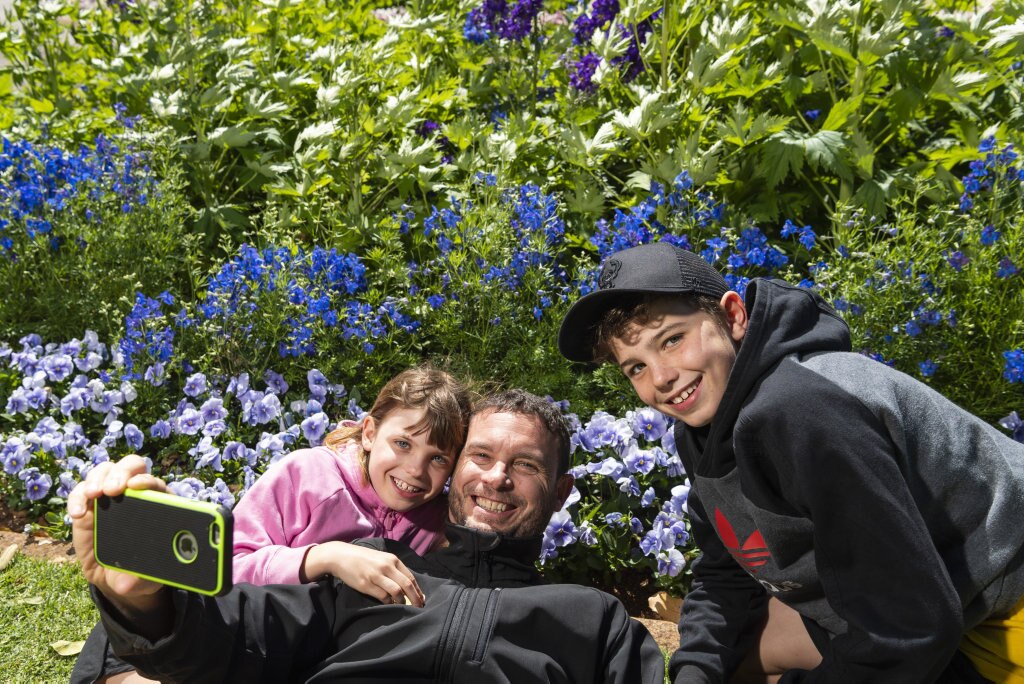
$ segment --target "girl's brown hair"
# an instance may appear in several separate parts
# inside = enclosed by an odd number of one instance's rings
[[[416,432],[429,431],[429,443],[444,452],[456,457],[465,440],[472,405],[470,392],[464,384],[448,373],[428,366],[418,366],[399,373],[382,388],[368,414],[377,426],[394,410],[409,409],[426,409],[422,420],[412,428]],[[340,426],[327,435],[324,441],[325,446],[339,451],[348,440],[360,441],[362,436],[362,422],[355,425]],[[360,449],[360,464],[364,479],[369,482],[369,453]]]

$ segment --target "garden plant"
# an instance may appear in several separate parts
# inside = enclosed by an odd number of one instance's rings
[[[848,320],[856,350],[908,372],[1024,442],[1024,167],[1022,147],[1024,33],[1020,3],[882,0],[755,2],[690,0],[411,0],[399,4],[318,0],[197,0],[141,1],[13,0],[0,26],[0,282],[6,294],[0,302],[0,496],[5,509],[27,512],[36,531],[65,535],[64,498],[96,463],[140,452],[178,494],[232,505],[264,470],[293,449],[317,443],[340,420],[358,415],[388,377],[423,358],[481,383],[523,387],[556,401],[572,425],[574,495],[550,523],[539,563],[552,579],[614,585],[626,578],[682,596],[693,551],[684,510],[688,484],[665,417],[638,406],[627,383],[608,367],[595,370],[566,364],[554,346],[565,304],[591,289],[602,258],[622,247],[668,239],[713,262],[741,294],[750,277],[779,277],[819,291]]]

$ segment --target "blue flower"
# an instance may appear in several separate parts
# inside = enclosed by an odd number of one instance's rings
[[[658,562],[657,574],[673,577],[677,576],[685,568],[685,558],[681,552],[674,548],[660,553],[657,558]]]
[[[1023,421],[1015,410],[1007,416],[999,420],[999,425],[1011,431],[1011,437],[1016,441],[1024,443],[1024,419]]]
[[[804,115],[807,119],[811,121],[815,121],[819,117],[821,113],[819,109],[812,109],[804,111]]]
[[[150,428],[150,436],[155,439],[166,439],[171,434],[171,425],[165,420],[157,420]]]
[[[989,246],[998,241],[1001,237],[1001,232],[995,229],[995,227],[991,225],[987,225],[982,230],[980,236],[980,243],[984,246]]]
[[[918,322],[914,320],[909,320],[904,326],[904,330],[908,336],[915,337],[921,333],[922,329]]]
[[[211,397],[204,402],[200,408],[200,412],[202,416],[203,421],[207,423],[218,420],[222,420],[226,418],[228,414],[227,410],[223,406],[223,400],[218,397]]]
[[[1003,377],[1011,383],[1024,382],[1024,350],[1020,349],[1015,349],[1003,352],[1005,363]]]
[[[597,88],[597,84],[593,82],[593,77],[601,60],[599,56],[594,53],[588,53],[571,65],[570,77],[569,81],[572,88],[577,91],[587,93],[593,93]]]
[[[946,254],[947,261],[954,270],[958,272],[962,271],[963,267],[969,263],[970,259],[965,253],[960,250],[957,250]]]
[[[612,512],[614,513],[609,513],[604,516],[604,522],[611,527],[623,527],[625,524],[623,514],[619,512]]]
[[[185,409],[177,419],[176,423],[177,433],[185,435],[194,435],[199,432],[203,425],[202,413],[190,407]]]
[[[194,398],[207,391],[207,379],[203,373],[195,373],[187,378],[183,391],[186,395]]]
[[[135,424],[130,423],[124,426],[123,432],[127,445],[134,450],[140,450],[144,442],[144,436],[142,432]]]
[[[22,471],[18,476],[24,483],[26,490],[25,497],[31,501],[37,501],[45,497],[48,493],[52,485],[52,478],[47,474],[40,472],[38,468],[29,468]]]
[[[932,359],[927,359],[918,364],[922,377],[932,377],[938,368],[937,364]]]
[[[997,277],[1005,279],[1017,274],[1019,269],[1007,255],[999,261],[996,273]]]
[[[301,428],[304,436],[311,446],[316,446],[320,444],[320,441],[329,423],[329,418],[325,413],[320,412],[304,419],[301,424]]]

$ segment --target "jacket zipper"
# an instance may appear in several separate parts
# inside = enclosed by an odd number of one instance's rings
[[[464,615],[466,611],[466,606],[470,599],[469,592],[466,588],[459,588],[451,620],[446,626],[441,648],[442,653],[438,672],[441,676],[443,682],[452,682],[456,665],[456,651],[464,639],[464,633],[466,629]]]
[[[481,625],[471,659],[472,662],[480,662],[483,658],[491,633],[491,624],[494,619],[501,588],[496,588],[489,591]]]

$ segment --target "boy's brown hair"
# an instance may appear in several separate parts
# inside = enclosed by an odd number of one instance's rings
[[[634,323],[643,326],[651,321],[651,308],[658,302],[669,299],[683,302],[695,310],[709,315],[718,323],[721,329],[727,333],[727,321],[719,300],[711,296],[700,294],[676,294],[641,293],[623,298],[604,312],[593,329],[592,340],[592,357],[595,362],[616,362],[610,348],[613,340],[622,336],[628,327]]]
[[[413,427],[417,434],[424,431],[429,431],[429,443],[445,453],[457,457],[465,440],[472,403],[470,390],[465,384],[447,372],[425,365],[405,370],[390,380],[379,392],[368,414],[377,426],[393,411],[404,409],[424,409],[425,413],[421,421]],[[339,451],[349,440],[360,441],[362,436],[362,424],[340,426],[327,435],[324,441],[325,446]],[[364,479],[369,482],[369,453],[360,449],[360,464]]]

